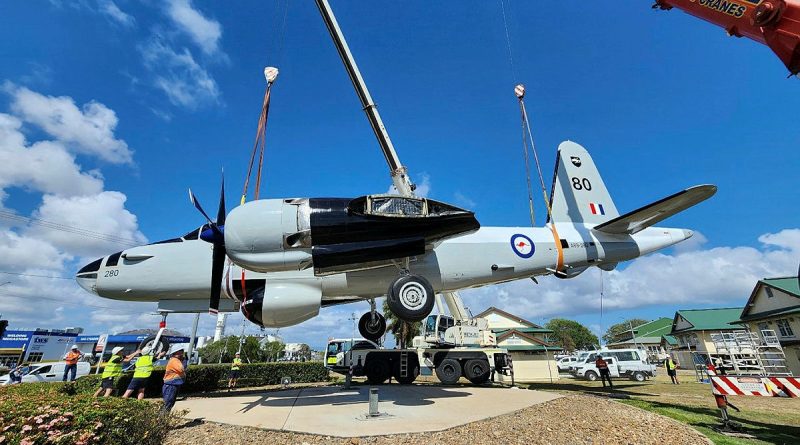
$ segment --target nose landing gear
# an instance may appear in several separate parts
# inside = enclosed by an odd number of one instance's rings
[[[375,300],[371,298],[370,302],[371,310],[363,315],[360,319],[358,324],[359,332],[363,338],[376,342],[383,336],[386,330],[386,320],[384,316],[376,310]]]

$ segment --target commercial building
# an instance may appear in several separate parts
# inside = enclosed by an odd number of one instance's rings
[[[18,363],[27,362],[58,361],[65,355],[82,329],[78,328],[72,328],[63,330],[47,330],[43,329],[29,330],[7,330],[0,340],[0,366],[7,366]]]
[[[632,331],[627,331],[618,336],[617,341],[606,345],[610,349],[639,349],[646,350],[650,363],[655,363],[664,360],[667,356],[667,350],[662,343],[663,337],[671,332],[673,319],[663,317],[638,326],[633,327]]]
[[[793,375],[800,376],[800,325],[800,284],[797,277],[785,277],[781,278],[762,279],[756,284],[744,308],[740,314],[739,322],[746,326],[750,332],[758,333],[761,339],[765,343],[769,341],[764,335],[764,330],[773,331],[785,355],[786,365]]]
[[[555,380],[560,377],[554,355],[562,350],[562,348],[550,342],[548,336],[554,332],[520,317],[494,307],[490,307],[476,316],[476,318],[485,318],[491,331],[495,333],[499,347],[507,349],[512,357],[515,377],[515,381],[544,381]],[[495,376],[500,381],[504,381],[503,376]]]

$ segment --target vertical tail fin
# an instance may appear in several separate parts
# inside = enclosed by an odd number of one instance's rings
[[[552,222],[568,222],[598,224],[620,216],[589,153],[579,144],[566,140],[559,145],[550,199]]]

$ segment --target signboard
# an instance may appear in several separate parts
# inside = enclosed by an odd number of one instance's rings
[[[97,352],[103,352],[108,341],[108,334],[103,334],[101,335],[100,335],[97,341],[94,351]]]

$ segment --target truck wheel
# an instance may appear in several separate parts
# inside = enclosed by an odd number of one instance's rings
[[[364,370],[368,383],[372,385],[379,385],[384,383],[391,375],[388,363],[382,358],[372,358],[371,360],[368,356],[366,365],[364,366]]]
[[[465,362],[464,371],[465,376],[472,384],[479,385],[485,383],[490,379],[490,367],[488,361],[483,359],[472,359]]]
[[[384,334],[386,330],[386,318],[381,314],[376,312],[376,321],[372,321],[371,313],[367,311],[360,319],[358,325],[359,333],[366,339],[373,341],[379,340]]]
[[[158,344],[155,344],[156,334],[147,337],[139,343],[138,349],[141,350],[146,347],[151,348],[153,356],[161,352],[169,353],[170,344],[168,340],[167,341],[163,334],[159,339]]]
[[[421,276],[415,275],[403,275],[394,280],[389,288],[387,301],[390,309],[396,316],[404,321],[411,322],[421,321],[429,315],[433,308],[435,295],[434,291],[428,280]]]
[[[585,378],[588,380],[593,382],[597,380],[598,378],[598,374],[593,371],[587,371],[585,375]]]
[[[639,371],[635,372],[634,372],[632,376],[632,380],[634,380],[638,382],[643,382],[647,379],[646,378],[645,374]]]
[[[400,368],[400,364],[399,360],[395,362],[395,367],[393,375],[395,379],[399,384],[406,385],[413,383],[415,379],[419,376],[420,370],[419,364],[415,361],[408,363],[407,375],[404,377],[401,376]]]
[[[457,360],[446,358],[435,368],[436,375],[442,384],[448,385],[452,385],[457,383],[462,374],[462,369],[460,364]]]

